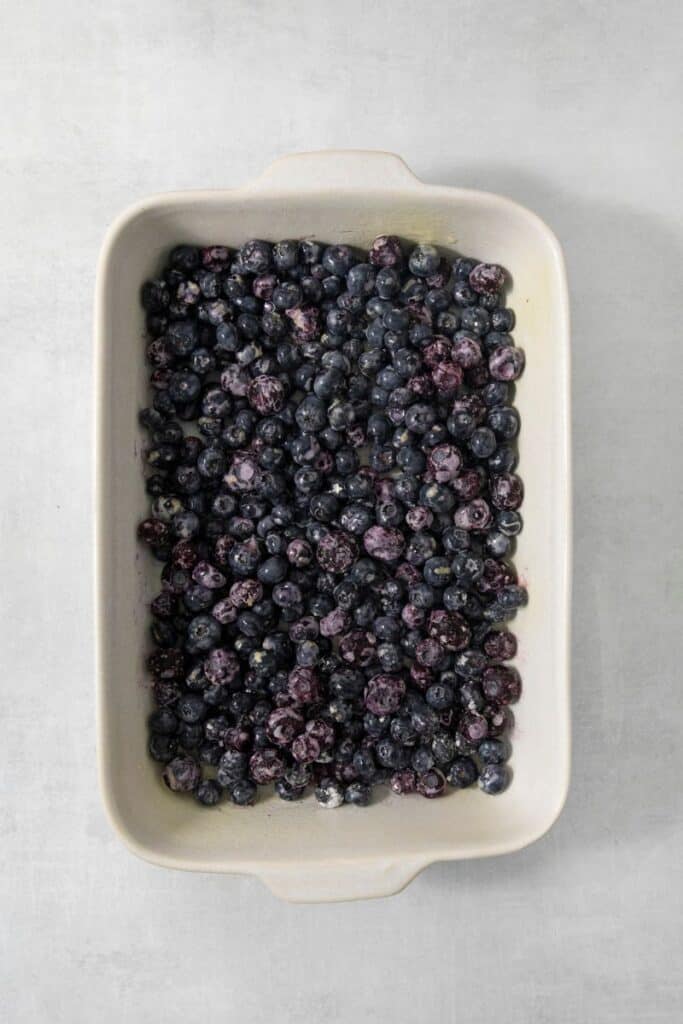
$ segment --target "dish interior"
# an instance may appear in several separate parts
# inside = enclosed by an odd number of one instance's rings
[[[552,235],[532,214],[497,196],[417,185],[400,190],[269,193],[232,192],[183,194],[149,201],[118,222],[100,267],[100,402],[98,582],[100,605],[100,747],[103,789],[111,817],[129,844],[144,857],[173,866],[261,873],[273,877],[330,862],[352,866],[407,863],[413,869],[435,860],[498,853],[524,846],[552,825],[564,802],[568,772],[567,652],[567,574],[568,520],[566,300],[561,259]],[[157,273],[169,248],[182,241],[237,246],[249,238],[310,237],[367,246],[378,233],[392,233],[505,265],[513,278],[507,301],[516,313],[515,341],[526,352],[526,369],[517,387],[516,403],[522,419],[519,472],[525,482],[524,527],[514,560],[531,598],[512,624],[519,641],[518,667],[525,689],[515,709],[513,782],[508,791],[492,799],[475,790],[453,792],[437,801],[381,795],[370,809],[328,813],[309,798],[297,805],[262,796],[253,808],[242,809],[225,802],[209,812],[164,790],[158,767],[147,757],[145,719],[152,702],[143,659],[149,650],[147,604],[158,588],[159,566],[136,541],[136,524],[147,512],[141,456],[144,437],[137,424],[137,410],[147,402],[143,315],[139,303],[140,282]]]

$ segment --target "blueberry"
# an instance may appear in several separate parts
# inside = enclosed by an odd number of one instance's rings
[[[189,693],[181,698],[178,702],[176,707],[179,718],[184,722],[191,724],[202,721],[207,712],[207,707],[202,697],[195,693]]]
[[[439,732],[433,737],[431,747],[432,752],[434,759],[436,765],[444,768],[450,765],[456,755],[456,746],[454,738],[448,732]]]
[[[488,763],[483,767],[478,779],[480,789],[485,793],[491,795],[495,795],[504,791],[509,784],[511,778],[509,770],[505,764]]]
[[[283,800],[290,802],[298,800],[304,796],[306,787],[294,785],[284,777],[277,780],[274,785],[275,793]]]
[[[494,331],[499,332],[509,332],[514,328],[515,322],[514,312],[510,309],[504,308],[498,308],[492,311],[491,318],[491,325]]]
[[[347,289],[352,295],[363,296],[371,295],[375,282],[375,271],[371,265],[367,263],[357,263],[348,272],[346,278]]]
[[[445,587],[451,582],[453,573],[449,560],[446,557],[440,556],[428,558],[423,567],[423,572],[426,583],[432,587],[440,588]]]
[[[342,277],[346,275],[355,261],[352,250],[346,245],[340,244],[329,246],[325,249],[322,256],[322,265],[331,275],[337,275]]]
[[[179,756],[170,761],[166,766],[163,772],[163,779],[168,788],[176,792],[190,792],[196,789],[201,779],[201,771],[195,760],[188,756]]]
[[[525,363],[524,354],[522,350],[509,346],[496,348],[489,357],[489,369],[492,379],[500,381],[512,381],[517,379],[523,371]]]
[[[341,785],[333,779],[326,778],[321,780],[315,790],[315,796],[316,800],[320,806],[329,809],[339,808],[344,802],[344,791]]]
[[[479,294],[489,294],[498,292],[503,286],[505,282],[505,274],[502,267],[494,264],[478,263],[470,272],[468,279],[470,285],[475,292]]]
[[[184,273],[190,273],[200,264],[200,251],[194,246],[183,244],[175,247],[171,252],[169,260],[171,267]]]
[[[517,457],[515,451],[507,445],[501,444],[489,458],[488,463],[489,470],[494,474],[499,474],[513,471],[516,467],[517,463]]]
[[[454,700],[454,691],[451,687],[442,683],[434,683],[425,691],[425,698],[428,704],[437,711],[443,711],[453,706]]]
[[[522,526],[522,522],[520,514],[516,511],[512,510],[500,510],[496,516],[496,524],[499,531],[507,537],[512,537],[516,536],[520,533]]]
[[[208,651],[220,641],[221,633],[221,625],[210,615],[197,615],[190,622],[187,632],[187,647],[194,652]]]
[[[231,784],[228,789],[228,794],[232,802],[239,806],[246,806],[254,803],[256,796],[256,786],[251,780],[244,778],[236,781]]]
[[[378,742],[376,748],[376,754],[379,764],[384,767],[393,769],[403,767],[405,767],[401,745],[394,740],[387,737],[382,737]]]
[[[477,753],[481,761],[485,764],[501,764],[508,760],[510,754],[509,745],[503,740],[493,738],[487,739],[480,743],[477,749]]]
[[[442,772],[438,768],[433,768],[418,775],[417,782],[417,791],[422,795],[430,799],[440,796],[443,792],[445,787],[445,778]]]
[[[148,750],[150,755],[155,761],[166,764],[175,758],[178,748],[178,743],[175,737],[156,733],[152,733],[149,739],[148,746]]]
[[[473,333],[476,337],[480,337],[486,334],[490,326],[490,317],[487,311],[478,306],[468,306],[462,310],[461,321],[461,325],[462,329]]]
[[[390,787],[393,792],[400,795],[415,792],[417,785],[417,778],[414,771],[407,769],[392,773],[390,780]]]
[[[272,256],[272,250],[270,244],[261,240],[251,240],[243,244],[238,251],[237,256],[237,260],[239,264],[246,272],[254,274],[265,274],[271,264]]]
[[[458,307],[470,307],[476,305],[478,297],[467,281],[460,280],[456,280],[453,289],[453,298]]]
[[[433,245],[421,244],[415,247],[411,252],[409,256],[408,265],[411,273],[417,277],[428,277],[436,273],[440,262],[440,257],[438,251]]]
[[[454,788],[458,789],[470,787],[477,780],[478,772],[475,762],[469,756],[457,756],[453,761],[446,775],[447,782]]]
[[[403,260],[403,257],[400,240],[395,236],[389,235],[380,235],[375,238],[371,245],[368,255],[369,260],[371,264],[384,268],[391,268],[400,266]]]
[[[371,797],[371,788],[366,782],[356,781],[349,784],[344,791],[344,802],[357,806],[365,807],[369,805]]]
[[[278,271],[285,271],[290,270],[296,266],[299,258],[300,244],[297,240],[284,240],[275,243],[272,248],[272,262]]]
[[[494,558],[503,558],[508,552],[510,547],[511,541],[509,537],[503,533],[498,531],[490,531],[486,538],[486,549]]]
[[[469,447],[472,453],[475,457],[483,459],[491,456],[496,449],[497,443],[496,437],[493,430],[487,427],[479,427],[473,431],[469,439]]]

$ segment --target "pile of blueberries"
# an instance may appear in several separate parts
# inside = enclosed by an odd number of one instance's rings
[[[508,558],[521,527],[522,482],[515,473],[519,416],[513,404],[513,383],[524,369],[524,353],[513,344],[514,313],[504,305],[505,272],[497,265],[444,256],[431,244],[404,245],[394,236],[382,235],[364,255],[345,244],[324,245],[314,240],[248,241],[235,252],[223,246],[176,246],[162,274],[142,287],[153,400],[139,416],[151,439],[146,454],[151,515],[139,525],[139,536],[162,564],[160,593],[151,601],[153,652],[148,659],[156,706],[149,720],[149,750],[170,790],[192,794],[205,807],[227,797],[239,806],[254,802],[258,786],[273,784],[279,798],[296,801],[312,785],[321,806],[368,805],[374,784],[388,783],[395,794],[416,792],[430,798],[477,783],[486,794],[500,793],[509,783],[511,705],[520,697],[521,679],[508,663],[516,654],[516,638],[505,626],[527,599]]]

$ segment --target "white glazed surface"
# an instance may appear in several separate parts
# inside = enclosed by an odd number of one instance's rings
[[[141,856],[169,867],[258,874],[278,895],[292,900],[325,901],[388,895],[399,890],[422,868],[431,862],[504,853],[527,845],[550,828],[565,802],[569,771],[568,655],[570,502],[568,305],[561,248],[548,228],[529,211],[497,195],[421,184],[398,157],[386,153],[347,151],[306,154],[280,159],[250,185],[234,191],[178,193],[146,200],[122,214],[107,235],[98,272],[96,314],[97,364],[97,543],[99,763],[102,791],[110,819],[128,845]],[[167,249],[180,240],[237,244],[249,237],[314,237],[366,245],[380,231],[435,243],[505,265],[514,278],[508,301],[517,311],[516,341],[527,353],[527,367],[516,393],[522,420],[519,470],[525,482],[524,527],[514,562],[530,590],[530,603],[515,621],[524,694],[516,710],[512,787],[494,800],[472,790],[435,801],[383,796],[371,810],[327,813],[310,800],[292,806],[269,796],[247,811],[225,804],[210,814],[163,789],[157,767],[145,755],[144,720],[151,701],[144,670],[148,602],[158,581],[159,566],[137,547],[134,525],[148,504],[141,480],[141,438],[135,413],[146,397],[146,376],[141,347],[143,324],[137,298],[141,280],[154,273]]]

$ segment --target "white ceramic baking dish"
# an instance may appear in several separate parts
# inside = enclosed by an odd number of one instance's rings
[[[110,228],[101,253],[96,292],[96,630],[100,780],[104,803],[114,828],[134,853],[166,867],[257,875],[278,895],[291,900],[324,901],[383,896],[398,891],[431,862],[499,854],[519,849],[544,834],[561,812],[569,780],[570,463],[568,304],[563,257],[557,240],[541,219],[500,195],[422,184],[396,155],[378,152],[344,151],[294,155],[277,161],[257,181],[236,190],[186,192],[153,197],[130,207]],[[509,302],[517,312],[516,342],[526,350],[527,366],[516,393],[523,424],[520,442],[520,472],[525,482],[524,531],[518,543],[516,566],[529,587],[531,600],[515,621],[524,691],[516,711],[512,787],[494,799],[475,790],[453,793],[437,801],[386,795],[367,811],[349,807],[331,813],[309,799],[297,805],[262,797],[251,810],[227,804],[209,812],[164,790],[158,767],[146,755],[145,720],[151,701],[143,660],[149,649],[147,603],[158,585],[159,566],[137,546],[136,523],[146,512],[137,411],[145,402],[147,384],[139,284],[158,270],[169,248],[180,241],[237,245],[251,237],[278,238],[310,236],[365,246],[380,232],[433,243],[505,265],[514,277]]]

